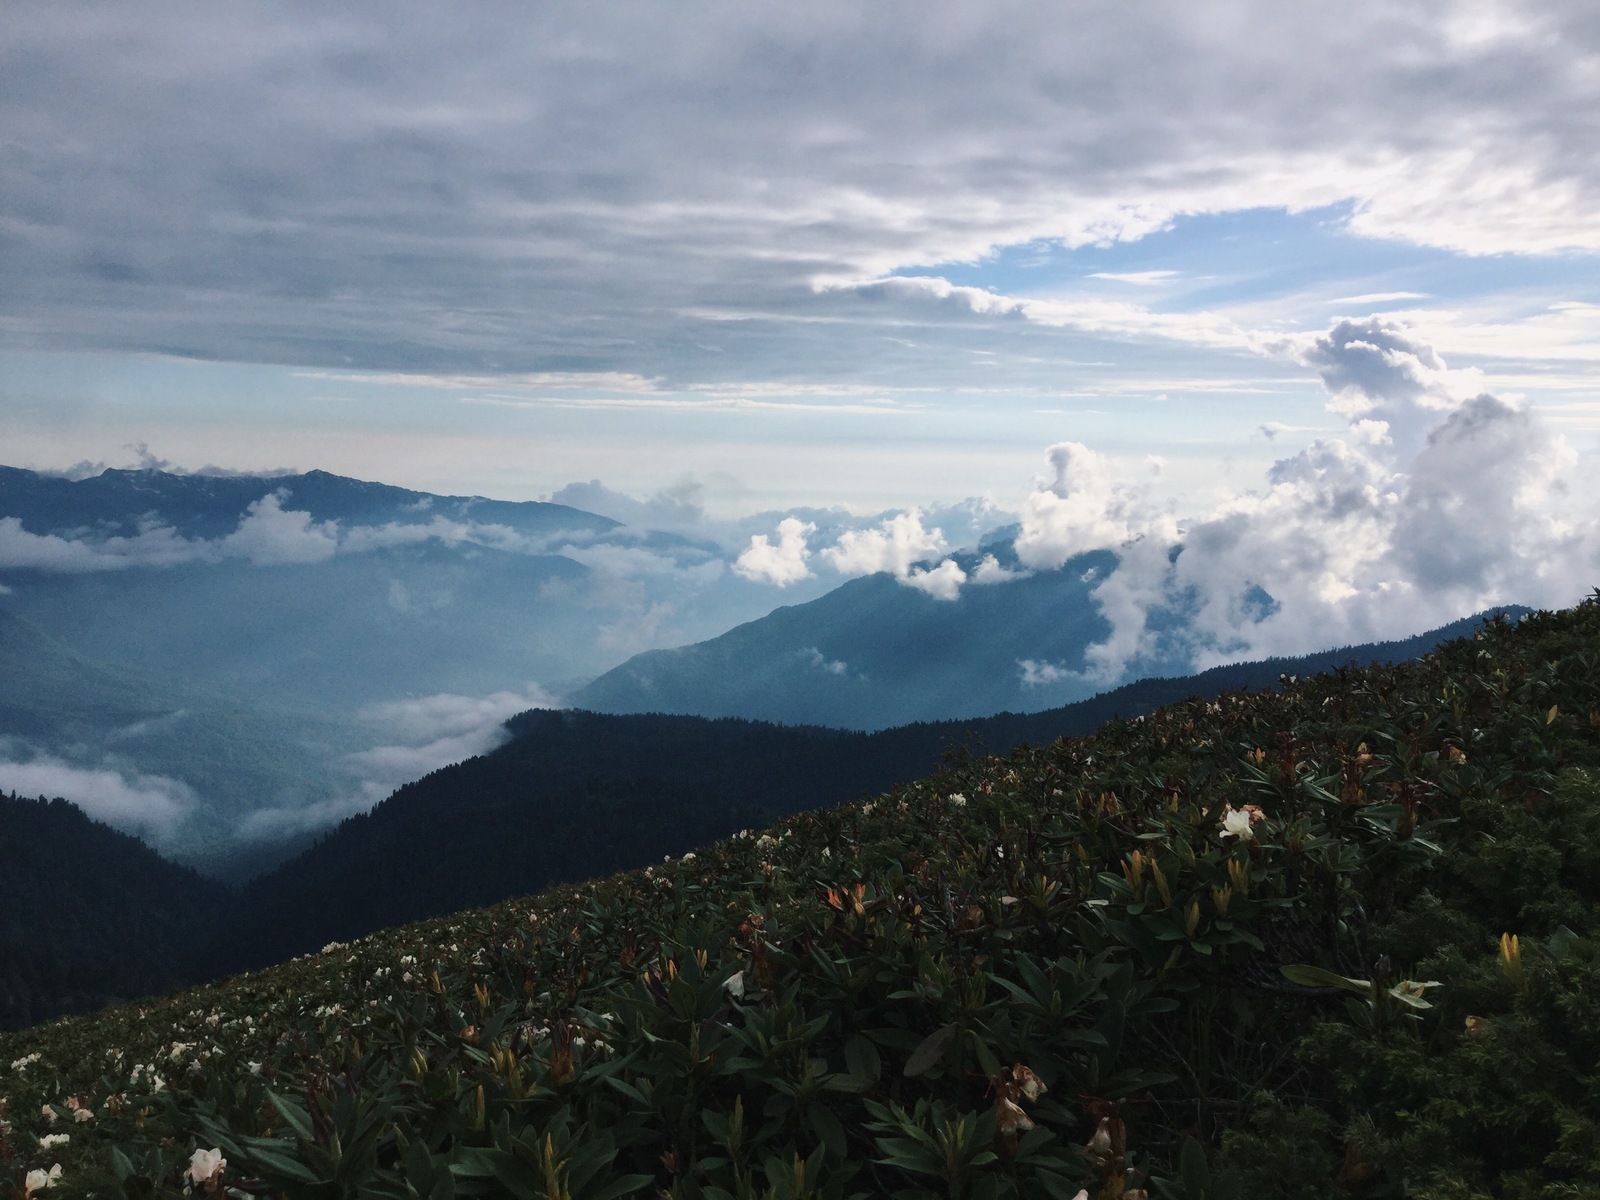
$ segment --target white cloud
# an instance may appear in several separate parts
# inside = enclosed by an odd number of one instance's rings
[[[1378,304],[1386,304],[1405,300],[1426,299],[1426,294],[1408,291],[1371,292],[1359,295],[1339,297],[1327,302],[1331,305],[1345,304],[1359,306]]]
[[[914,564],[945,553],[948,547],[941,531],[924,529],[920,509],[912,509],[885,518],[876,529],[850,530],[842,533],[835,544],[821,551],[821,556],[838,574],[850,576],[887,572],[901,578],[907,575]]]
[[[993,553],[984,556],[970,575],[969,582],[978,585],[984,585],[1008,582],[1025,577],[1032,573],[1025,570],[1013,570],[1002,565]]]
[[[321,562],[332,558],[339,550],[338,525],[333,522],[313,522],[309,513],[285,510],[281,505],[286,495],[274,492],[251,504],[236,530],[220,541],[218,549],[225,556],[243,558],[258,566],[266,566]]]
[[[121,536],[99,539],[62,537],[54,534],[37,535],[24,530],[20,518],[0,517],[0,569],[33,569],[51,572],[74,573],[124,569],[130,567],[166,567],[205,557],[210,551],[205,543],[184,539],[168,526],[149,526],[132,536]]]
[[[902,584],[921,590],[939,600],[955,600],[966,577],[965,571],[952,559],[945,558],[930,567],[923,564],[947,554],[949,546],[941,530],[924,528],[921,510],[914,508],[882,519],[877,528],[844,531],[833,545],[821,551],[821,557],[839,574],[849,576],[882,573],[892,574]]]
[[[968,581],[966,573],[953,559],[946,559],[931,568],[913,568],[899,579],[906,585],[925,592],[936,599],[953,602],[959,598],[961,585]]]
[[[1415,455],[1439,416],[1482,388],[1481,372],[1448,370],[1436,350],[1393,319],[1374,317],[1363,320],[1342,320],[1327,334],[1316,337],[1301,351],[1300,358],[1318,371],[1332,397],[1328,409],[1357,426],[1366,421],[1369,441],[1387,437],[1402,460]]]
[[[806,541],[816,530],[816,524],[789,517],[781,521],[777,528],[778,543],[773,545],[766,534],[752,535],[749,546],[738,556],[733,568],[736,573],[752,581],[765,582],[784,587],[810,577],[811,573],[806,561],[811,555]]]
[[[1017,556],[1027,567],[1052,568],[1077,555],[1095,549],[1115,548],[1137,536],[1154,518],[1144,491],[1118,478],[1110,460],[1080,443],[1063,441],[1046,451],[1054,476],[1040,482],[1022,505],[1021,528],[1015,542]]]
[[[13,269],[0,305],[14,337],[47,346],[174,348],[201,358],[375,367],[403,380],[439,370],[464,390],[504,370],[529,388],[638,390],[675,377],[720,378],[721,361],[753,378],[785,374],[732,327],[772,310],[815,316],[803,293],[812,282],[875,280],[912,264],[979,261],[995,247],[1130,241],[1192,214],[1348,205],[1350,227],[1364,235],[1483,254],[1600,247],[1590,113],[1596,109],[1595,30],[1584,6],[1541,0],[1456,4],[1301,6],[1250,0],[1218,10],[1174,0],[1076,7],[1069,22],[1053,4],[807,4],[779,12],[715,4],[687,23],[672,3],[638,3],[622,23],[600,10],[413,12],[397,23],[376,11],[288,3],[225,13],[206,5],[176,13],[140,0],[83,15],[42,0],[17,0],[0,44],[0,68],[30,81],[0,101],[11,153],[0,177]],[[696,312],[731,312],[714,336]],[[1152,270],[1104,271],[1137,282]]]
[[[359,714],[379,741],[368,749],[341,756],[329,767],[345,784],[315,804],[256,809],[242,821],[237,834],[240,841],[281,839],[299,832],[324,828],[383,801],[401,786],[441,768],[493,750],[506,739],[505,720],[531,708],[555,707],[554,698],[532,683],[521,691],[506,690],[483,696],[443,693],[370,705]]]
[[[865,297],[879,297],[993,318],[1021,318],[1038,325],[1066,329],[1118,339],[1166,339],[1206,348],[1267,353],[1284,344],[1284,336],[1243,328],[1230,316],[1206,310],[1163,312],[1124,302],[1095,299],[1047,299],[1005,295],[978,287],[954,284],[940,276],[885,276],[868,281],[852,281],[831,285],[830,290],[845,291]]]
[[[1100,279],[1131,284],[1139,286],[1151,286],[1166,282],[1177,277],[1180,272],[1164,269],[1126,272],[1094,272],[1089,274],[1089,278]]]
[[[1028,687],[1046,686],[1078,677],[1075,673],[1050,662],[1030,659],[1019,659],[1018,664],[1023,686]]]
[[[198,800],[190,786],[178,780],[107,765],[89,766],[71,763],[50,754],[36,752],[13,739],[0,740],[0,789],[26,796],[63,797],[94,818],[120,830],[164,845],[187,815],[196,807]]]
[[[1179,524],[1150,500],[1145,485],[1075,442],[1051,448],[1055,479],[1041,483],[1025,503],[1018,557],[1035,567],[1053,567],[1088,549],[1113,549],[1120,563],[1091,593],[1113,632],[1088,654],[1088,676],[1109,684],[1159,647],[1186,646],[1190,666],[1402,636],[1502,602],[1557,606],[1577,601],[1600,575],[1600,510],[1594,470],[1532,411],[1487,394],[1462,397],[1474,376],[1452,370],[1434,349],[1405,328],[1375,319],[1364,323],[1343,322],[1310,343],[1305,358],[1319,367],[1329,391],[1329,408],[1349,421],[1351,439],[1325,438],[1275,463],[1261,484]],[[1026,681],[1045,680],[1036,664],[1023,668]]]

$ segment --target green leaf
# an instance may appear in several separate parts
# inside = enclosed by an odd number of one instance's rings
[[[119,1148],[113,1145],[110,1149],[110,1159],[113,1173],[119,1182],[127,1180],[134,1172],[134,1168],[131,1162]]]
[[[956,1039],[957,1027],[953,1024],[947,1024],[925,1038],[912,1054],[904,1067],[903,1075],[908,1078],[922,1075],[936,1065],[948,1051]]]
[[[1319,967],[1303,964],[1292,964],[1279,967],[1281,974],[1292,983],[1307,987],[1335,987],[1366,998],[1371,994],[1371,982],[1343,976]]]
[[[882,1071],[881,1057],[872,1042],[862,1035],[856,1034],[846,1044],[844,1050],[846,1064],[850,1075],[865,1081],[875,1082],[880,1079]]]
[[[806,1114],[807,1122],[822,1144],[835,1159],[844,1160],[848,1157],[848,1145],[846,1131],[836,1115],[823,1104],[814,1102],[807,1107]]]
[[[315,1141],[308,1113],[293,1101],[279,1095],[269,1088],[267,1092],[268,1100],[297,1136],[308,1141]]]

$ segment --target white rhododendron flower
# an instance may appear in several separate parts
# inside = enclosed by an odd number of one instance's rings
[[[35,1192],[54,1187],[60,1180],[62,1176],[62,1169],[59,1163],[53,1165],[48,1171],[37,1169],[29,1171],[25,1177],[24,1188],[26,1196],[32,1196]]]
[[[197,1149],[193,1152],[186,1173],[189,1179],[196,1185],[204,1185],[220,1175],[226,1169],[226,1161],[223,1157],[219,1148],[207,1149]]]
[[[1235,809],[1229,808],[1222,818],[1222,837],[1238,837],[1244,840],[1253,840],[1254,836],[1252,828],[1251,814],[1243,809]]]

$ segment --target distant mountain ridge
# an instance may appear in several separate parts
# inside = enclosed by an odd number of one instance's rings
[[[297,511],[306,511],[315,522],[336,521],[347,524],[424,523],[434,518],[500,524],[525,533],[615,529],[620,522],[564,505],[538,501],[498,501],[481,497],[439,496],[380,483],[352,479],[320,470],[280,475],[177,474],[149,469],[108,469],[96,476],[76,480],[0,465],[0,516],[18,517],[27,531],[42,534],[87,529],[124,534],[137,533],[141,520],[152,515],[188,538],[218,538],[233,532],[244,509],[274,493],[287,490]]]
[[[1054,571],[1020,572],[1008,541],[953,556],[970,577],[990,554],[1013,574],[999,582],[963,585],[958,599],[943,601],[882,574],[853,579],[819,598],[775,611],[702,643],[641,653],[567,696],[570,705],[610,713],[658,712],[876,730],[915,722],[965,719],[999,713],[1047,712],[1101,693],[1119,681],[1097,681],[1087,656],[1113,632],[1092,593],[1119,565],[1111,550],[1081,554]],[[1156,611],[1151,617],[1152,646],[1131,663],[1121,680],[1188,676],[1182,613]],[[1261,613],[1271,612],[1271,597],[1260,596]]]
[[[140,787],[143,776],[180,794],[195,820],[162,848],[221,872],[259,868],[305,833],[373,803],[406,779],[495,743],[503,717],[615,665],[640,646],[712,634],[769,609],[771,589],[732,574],[719,548],[671,533],[641,530],[565,505],[431,494],[319,472],[268,476],[182,475],[153,470],[113,471],[77,480],[0,466],[0,788],[16,787],[19,763],[58,760],[61,791]],[[224,861],[211,853],[237,832],[248,844]]]
[[[567,697],[572,705],[602,712],[657,712],[872,729],[1020,709],[1053,707],[1086,698],[1102,688],[1083,675],[1086,651],[1111,631],[1090,595],[1098,579],[1117,566],[1111,551],[1081,554],[1059,570],[963,587],[958,601],[940,600],[882,573],[853,579],[814,601],[783,608],[702,643],[640,653]],[[1057,677],[1043,686],[1026,684],[1018,659],[1049,661]],[[955,555],[965,569],[976,569],[978,554]],[[1176,660],[1165,665],[1170,674],[1182,671]]]

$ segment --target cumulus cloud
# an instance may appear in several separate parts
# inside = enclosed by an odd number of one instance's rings
[[[845,531],[834,545],[823,550],[821,556],[827,564],[841,575],[852,576],[884,572],[903,578],[910,574],[913,565],[946,553],[948,546],[941,530],[924,528],[920,509],[913,509],[885,518],[877,528]]]
[[[1448,370],[1436,350],[1396,321],[1374,316],[1363,321],[1342,320],[1326,334],[1317,337],[1300,354],[1303,361],[1317,370],[1332,397],[1328,409],[1349,421],[1356,435],[1367,441],[1388,442],[1402,461],[1415,455],[1441,416],[1481,389],[1481,375],[1474,371]]]
[[[946,559],[930,568],[913,568],[907,573],[898,577],[903,584],[924,592],[936,599],[946,601],[954,601],[959,598],[961,586],[968,581],[966,573],[954,559]]]
[[[1053,472],[1024,501],[1015,547],[1019,560],[1031,567],[1055,567],[1088,550],[1116,547],[1138,535],[1154,519],[1145,490],[1118,477],[1108,459],[1079,442],[1064,442],[1051,447],[1046,454]]]
[[[806,561],[811,555],[806,541],[816,530],[816,524],[791,517],[781,521],[777,528],[777,544],[772,544],[766,534],[752,535],[749,546],[739,555],[734,564],[733,570],[744,578],[784,587],[810,577],[811,573]]]
[[[1576,452],[1529,410],[1489,394],[1460,395],[1472,376],[1452,371],[1434,349],[1400,326],[1375,320],[1341,323],[1305,351],[1329,390],[1328,409],[1348,421],[1350,438],[1324,438],[1274,464],[1261,484],[1181,523],[1152,503],[1140,481],[1077,443],[1051,448],[1052,478],[1042,481],[1025,504],[1017,554],[1028,565],[1049,569],[1088,549],[1112,549],[1119,563],[1091,593],[1113,632],[1087,655],[1089,677],[1108,683],[1163,655],[1197,668],[1243,657],[1302,653],[1326,646],[1402,636],[1499,603],[1559,605],[1575,602],[1600,576],[1600,499]],[[1049,681],[1042,665],[1021,667],[1029,684]]]
[[[967,578],[966,573],[954,559],[942,558],[950,549],[941,529],[924,527],[922,510],[914,508],[885,518],[876,528],[844,531],[834,545],[821,551],[822,560],[841,575],[852,576],[880,573],[890,573],[901,583],[925,592],[936,599],[954,601],[959,595],[960,588]],[[930,566],[925,564],[934,559],[940,560]]]
[[[199,800],[188,784],[169,778],[105,765],[89,766],[72,763],[47,753],[40,753],[14,739],[0,740],[0,789],[26,796],[63,797],[94,818],[120,830],[160,844],[167,843],[185,817],[195,808]]]
[[[286,510],[282,507],[285,493],[272,493],[250,504],[237,529],[219,542],[218,551],[222,556],[243,558],[258,566],[265,566],[321,562],[332,558],[339,550],[338,524],[331,522],[313,522],[308,513]]]

